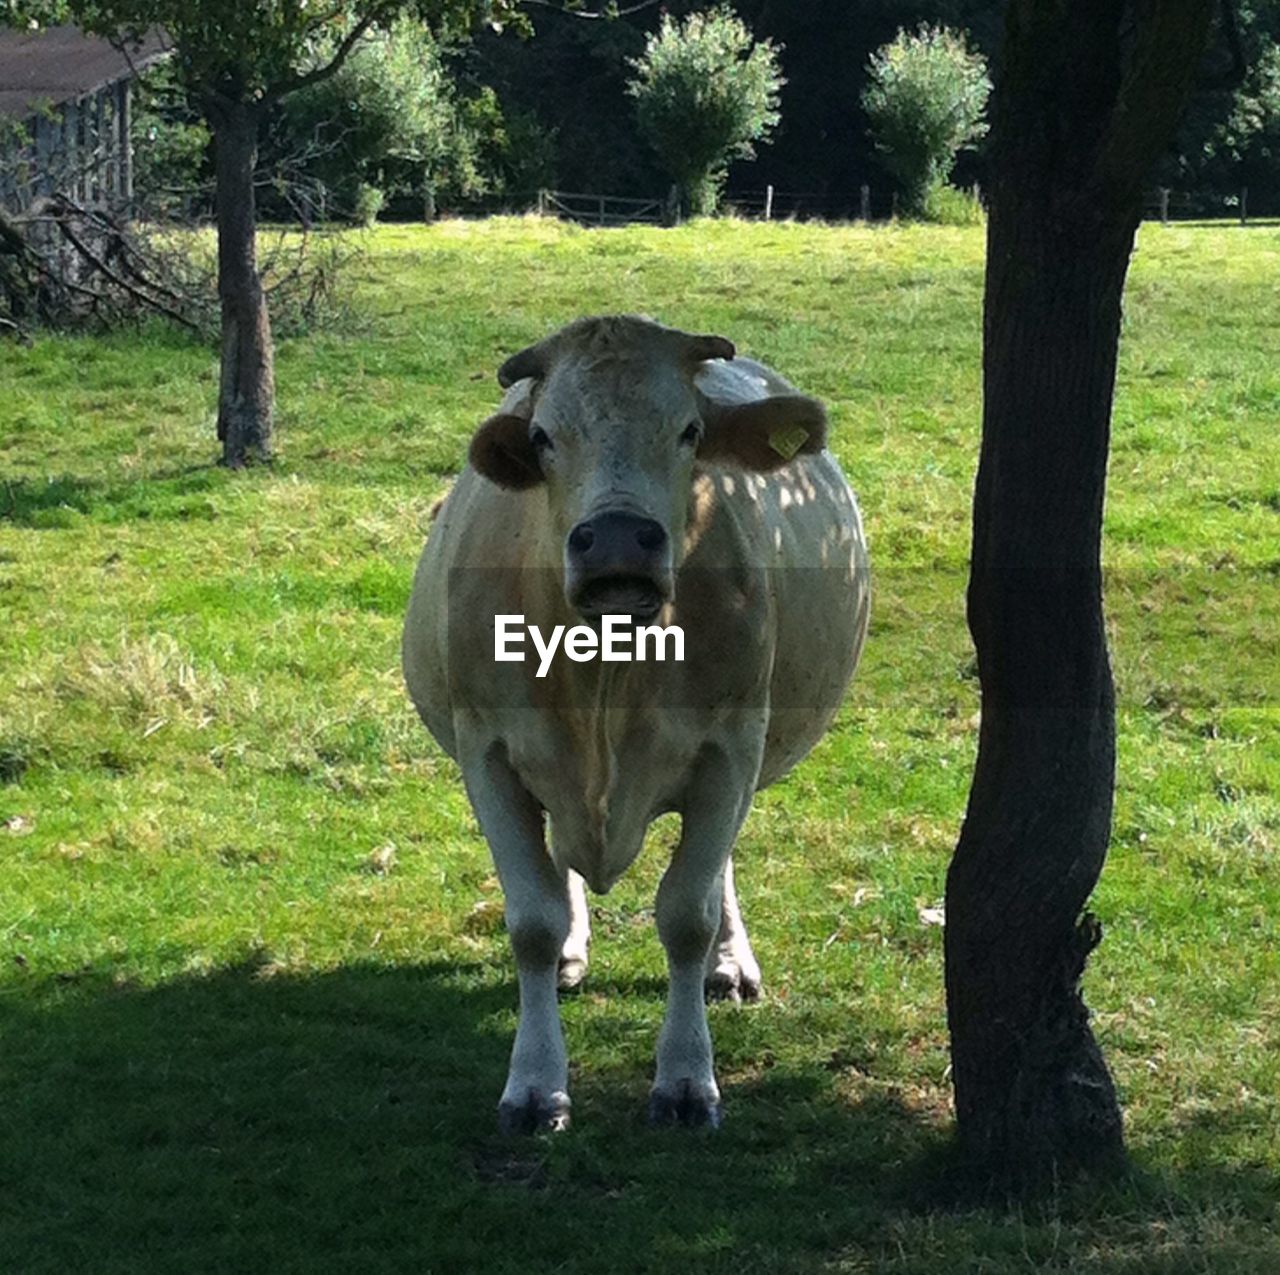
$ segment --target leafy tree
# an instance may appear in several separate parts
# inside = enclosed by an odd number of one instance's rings
[[[907,212],[924,216],[930,193],[947,179],[959,151],[985,134],[987,127],[982,117],[991,86],[982,55],[969,49],[964,36],[944,28],[923,26],[914,34],[901,30],[896,38],[873,54],[868,65],[869,82],[862,99],[874,140],[891,172],[902,185]]]
[[[681,189],[686,204],[695,215],[713,213],[731,160],[754,157],[754,142],[767,139],[779,120],[779,91],[784,82],[779,69],[777,47],[767,40],[756,43],[749,29],[726,7],[693,14],[678,24],[665,15],[658,31],[649,38],[643,55],[631,63],[636,75],[627,88],[636,99],[638,124]]]
[[[490,130],[502,122],[486,116],[484,103],[494,108],[491,91],[483,89],[477,102],[460,101],[439,43],[419,23],[401,22],[394,29],[369,33],[336,74],[291,96],[284,105],[283,145],[287,156],[300,155],[304,171],[322,182],[348,214],[355,209],[361,187],[375,187],[389,196],[418,195],[432,211],[436,193],[444,188],[462,195],[481,193],[486,185],[477,157],[483,130],[472,121],[488,122]]]
[[[1264,40],[1251,58],[1241,83],[1230,93],[1205,94],[1207,99],[1181,139],[1183,144],[1172,165],[1167,164],[1162,175],[1165,183],[1232,198],[1241,186],[1247,186],[1260,203],[1275,205],[1280,194],[1280,45]]]
[[[285,98],[335,75],[367,34],[411,17],[444,32],[464,32],[479,18],[515,16],[510,0],[338,0],[313,6],[301,0],[69,0],[22,3],[6,0],[5,18],[71,19],[86,30],[114,38],[135,36],[155,27],[162,28],[174,45],[174,64],[184,88],[211,130],[214,141],[219,290],[222,330],[221,369],[217,428],[225,464],[238,467],[255,454],[270,457],[274,404],[274,361],[270,322],[256,256],[255,172],[261,122]]]

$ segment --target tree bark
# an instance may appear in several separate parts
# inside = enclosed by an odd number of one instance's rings
[[[1081,911],[1103,867],[1110,833],[1115,767],[1114,699],[1102,611],[1101,528],[1122,295],[1147,170],[1171,134],[1205,41],[1213,0],[1012,0],[994,109],[984,325],[984,401],[981,455],[975,493],[968,618],[977,653],[983,703],[978,756],[964,826],[948,876],[945,947],[947,999],[958,1131],[972,1169],[1007,1186],[1034,1187],[1072,1170],[1118,1163],[1123,1155],[1122,1119],[1114,1085],[1089,1025],[1078,983],[1101,926]]]
[[[257,150],[258,112],[255,104],[230,103],[208,111],[215,138],[218,283],[221,312],[221,365],[217,433],[223,447],[223,464],[238,468],[255,457],[266,460],[271,458],[274,400],[274,353],[266,299],[257,265],[254,178]]]

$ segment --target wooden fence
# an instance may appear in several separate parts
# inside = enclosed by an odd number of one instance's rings
[[[1242,186],[1236,195],[1208,197],[1189,192],[1176,192],[1166,186],[1158,188],[1145,200],[1144,213],[1167,224],[1174,220],[1219,218],[1225,214],[1238,217],[1239,225],[1247,225],[1250,214],[1248,186]]]
[[[630,224],[668,224],[675,220],[668,200],[635,198],[596,194],[582,194],[540,189],[537,196],[536,212],[540,215],[552,215],[584,224],[611,226]]]
[[[531,212],[593,226],[620,226],[629,224],[674,225],[680,220],[678,194],[674,189],[664,198],[646,198],[542,189],[467,205],[464,215]],[[899,216],[898,196],[890,187],[864,184],[855,192],[801,192],[782,190],[771,185],[756,191],[730,190],[722,197],[721,210],[727,214],[750,218],[826,221],[884,222]],[[1251,216],[1267,215],[1269,210],[1254,210],[1246,187],[1233,196],[1211,195],[1159,188],[1149,191],[1144,201],[1144,215],[1167,223],[1177,220],[1233,217],[1246,224]],[[969,192],[981,202],[983,192],[974,184]]]

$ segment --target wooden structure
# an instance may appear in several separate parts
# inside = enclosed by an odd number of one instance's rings
[[[127,209],[133,194],[130,119],[131,81],[137,73],[168,54],[168,46],[160,32],[150,35],[137,44],[119,47],[105,39],[88,36],[70,25],[34,31],[0,30],[0,206],[19,212],[43,197],[62,194],[82,205]]]

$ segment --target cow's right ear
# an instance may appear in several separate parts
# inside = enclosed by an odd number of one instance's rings
[[[469,450],[469,463],[481,475],[504,489],[523,490],[543,482],[543,477],[535,451],[529,439],[529,421],[522,416],[499,412],[484,422],[472,439]]]

